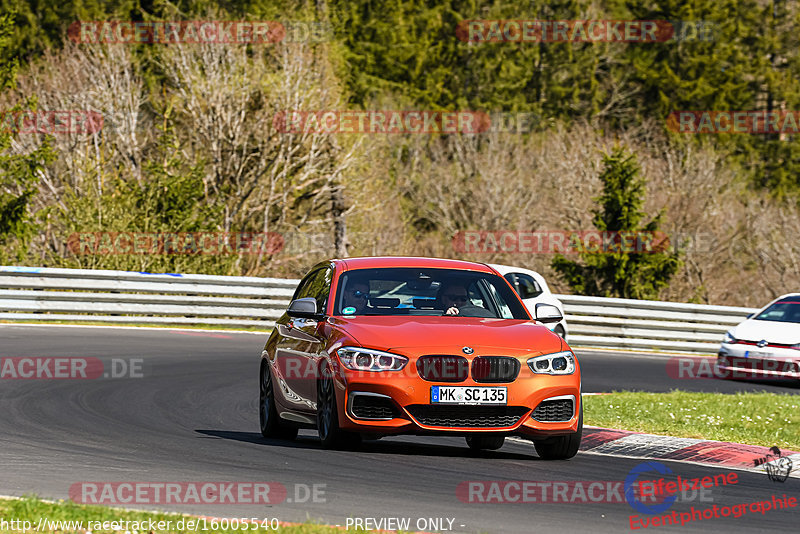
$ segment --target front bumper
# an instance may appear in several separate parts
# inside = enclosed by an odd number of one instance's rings
[[[538,439],[578,432],[577,425],[581,407],[579,368],[573,375],[536,375],[525,364],[515,381],[510,383],[476,383],[470,378],[458,383],[424,381],[415,373],[352,373],[344,369],[337,378],[337,402],[340,424],[343,429],[356,432],[375,434],[468,434],[478,432],[504,433]],[[503,407],[487,405],[442,405],[431,403],[431,386],[491,387],[507,387],[507,403]],[[552,422],[537,421],[545,411],[533,412],[543,401],[572,398],[572,416]],[[359,410],[357,415],[352,407],[362,404],[365,396],[385,407],[389,401],[394,410],[370,411]],[[364,418],[365,414],[378,417]]]
[[[720,372],[733,377],[800,378],[800,350],[779,347],[760,347],[751,344],[737,343],[722,343],[718,353],[717,366]]]

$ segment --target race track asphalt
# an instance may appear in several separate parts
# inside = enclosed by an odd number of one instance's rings
[[[427,518],[452,518],[454,532],[621,532],[629,530],[629,516],[635,513],[628,503],[464,503],[455,491],[463,481],[519,480],[532,481],[622,481],[641,460],[581,453],[570,461],[546,462],[539,459],[529,443],[508,441],[501,451],[473,454],[460,438],[400,437],[365,443],[359,451],[322,451],[315,432],[303,430],[297,442],[265,441],[258,431],[258,360],[266,335],[139,329],[0,325],[0,357],[45,356],[99,357],[109,369],[113,358],[143,360],[142,377],[89,380],[0,380],[0,495],[36,494],[48,498],[68,498],[70,486],[83,481],[275,481],[288,488],[288,500],[272,505],[150,505],[140,506],[230,517],[277,518],[282,521],[313,520],[345,526],[347,518],[408,517],[413,522]],[[596,351],[577,351],[582,367],[584,393],[626,389],[666,391],[672,388],[725,393],[757,389],[798,394],[797,385],[709,380],[676,380],[667,376],[664,357]],[[758,473],[738,472],[738,484],[713,489],[709,501],[676,502],[671,510],[678,511],[768,500],[774,495],[800,496],[797,478],[779,484]],[[790,532],[796,529],[799,508],[700,521],[680,527],[651,527],[646,531],[693,532]],[[712,476],[721,470],[679,462],[664,462],[676,474],[690,478]],[[325,493],[315,502],[297,502],[313,484]]]

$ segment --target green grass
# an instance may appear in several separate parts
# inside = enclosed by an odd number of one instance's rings
[[[69,501],[47,502],[34,497],[26,497],[22,499],[0,499],[0,519],[7,521],[16,520],[29,521],[34,525],[30,532],[43,533],[56,533],[53,529],[35,530],[41,517],[48,520],[83,521],[85,530],[88,521],[141,521],[151,519],[155,521],[171,521],[173,526],[168,532],[199,534],[223,533],[228,534],[263,534],[277,532],[288,534],[341,534],[343,529],[309,522],[290,526],[282,526],[275,530],[261,528],[255,529],[250,524],[245,531],[243,525],[238,529],[223,530],[219,529],[211,530],[210,519],[206,524],[209,530],[203,530],[202,524],[197,531],[185,529],[180,531],[174,527],[179,519],[192,519],[192,517],[177,514],[131,511],[92,505],[80,505]],[[270,512],[263,507],[254,507],[253,512],[246,515],[250,517],[271,518]],[[21,531],[22,530],[0,529],[1,534]],[[112,530],[93,529],[94,533],[116,532]],[[366,532],[359,529],[351,529],[346,532]],[[73,528],[57,532],[77,532]],[[154,531],[154,534],[159,534],[165,531]]]
[[[770,447],[774,446],[800,451],[800,397],[795,395],[766,393],[745,393],[727,394],[672,391],[667,393],[615,392],[609,395],[583,396],[585,424],[589,425],[658,434],[732,442]]]

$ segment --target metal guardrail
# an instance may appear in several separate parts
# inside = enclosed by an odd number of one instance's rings
[[[720,306],[654,301],[569,295],[555,295],[563,302],[570,333],[569,338],[570,345],[603,348],[622,348],[636,350],[659,350],[704,353],[716,353],[725,332],[745,319],[747,315],[759,309],[752,308]]]
[[[83,321],[111,323],[160,324],[189,324],[272,327],[274,322],[285,310],[299,280],[249,277],[141,273],[122,271],[16,267],[0,267],[0,320]]]
[[[142,273],[121,271],[18,267],[0,267],[0,320],[25,320],[75,322],[84,321],[107,323],[261,326],[268,330],[285,309],[299,280],[272,278]],[[570,329],[569,342],[574,346],[716,353],[724,332],[757,309],[747,308],[565,295],[556,295],[563,302]]]

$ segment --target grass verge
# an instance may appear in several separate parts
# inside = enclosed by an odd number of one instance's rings
[[[29,532],[44,533],[83,533],[90,529],[94,534],[133,531],[157,534],[164,532],[200,534],[241,534],[245,533],[258,534],[277,532],[288,534],[341,534],[344,530],[334,527],[310,523],[285,526],[281,525],[277,529],[269,528],[270,518],[259,518],[259,521],[267,521],[263,525],[241,524],[236,528],[215,528],[211,519],[206,519],[204,523],[197,523],[197,530],[186,528],[189,520],[199,521],[197,517],[177,514],[131,511],[92,505],[82,505],[67,501],[48,502],[34,497],[26,497],[22,499],[0,499],[0,533],[22,532],[27,525]],[[157,523],[161,521],[170,522],[171,528],[148,530],[147,520]],[[37,527],[42,519],[49,521],[72,521],[73,525],[55,525],[48,523],[39,531]],[[103,529],[91,522],[129,522],[128,524],[112,525],[120,528]],[[248,515],[254,516],[263,515],[263,510]],[[14,524],[2,524],[14,520],[19,521],[13,529]],[[177,528],[178,522],[183,519],[183,529]],[[82,528],[76,527],[75,522],[82,522]],[[349,533],[366,531],[349,529]]]
[[[623,392],[583,397],[585,424],[589,425],[658,434],[732,442],[770,447],[774,446],[800,451],[800,397],[795,395],[768,393],[747,393],[725,394],[673,391],[666,393]]]

